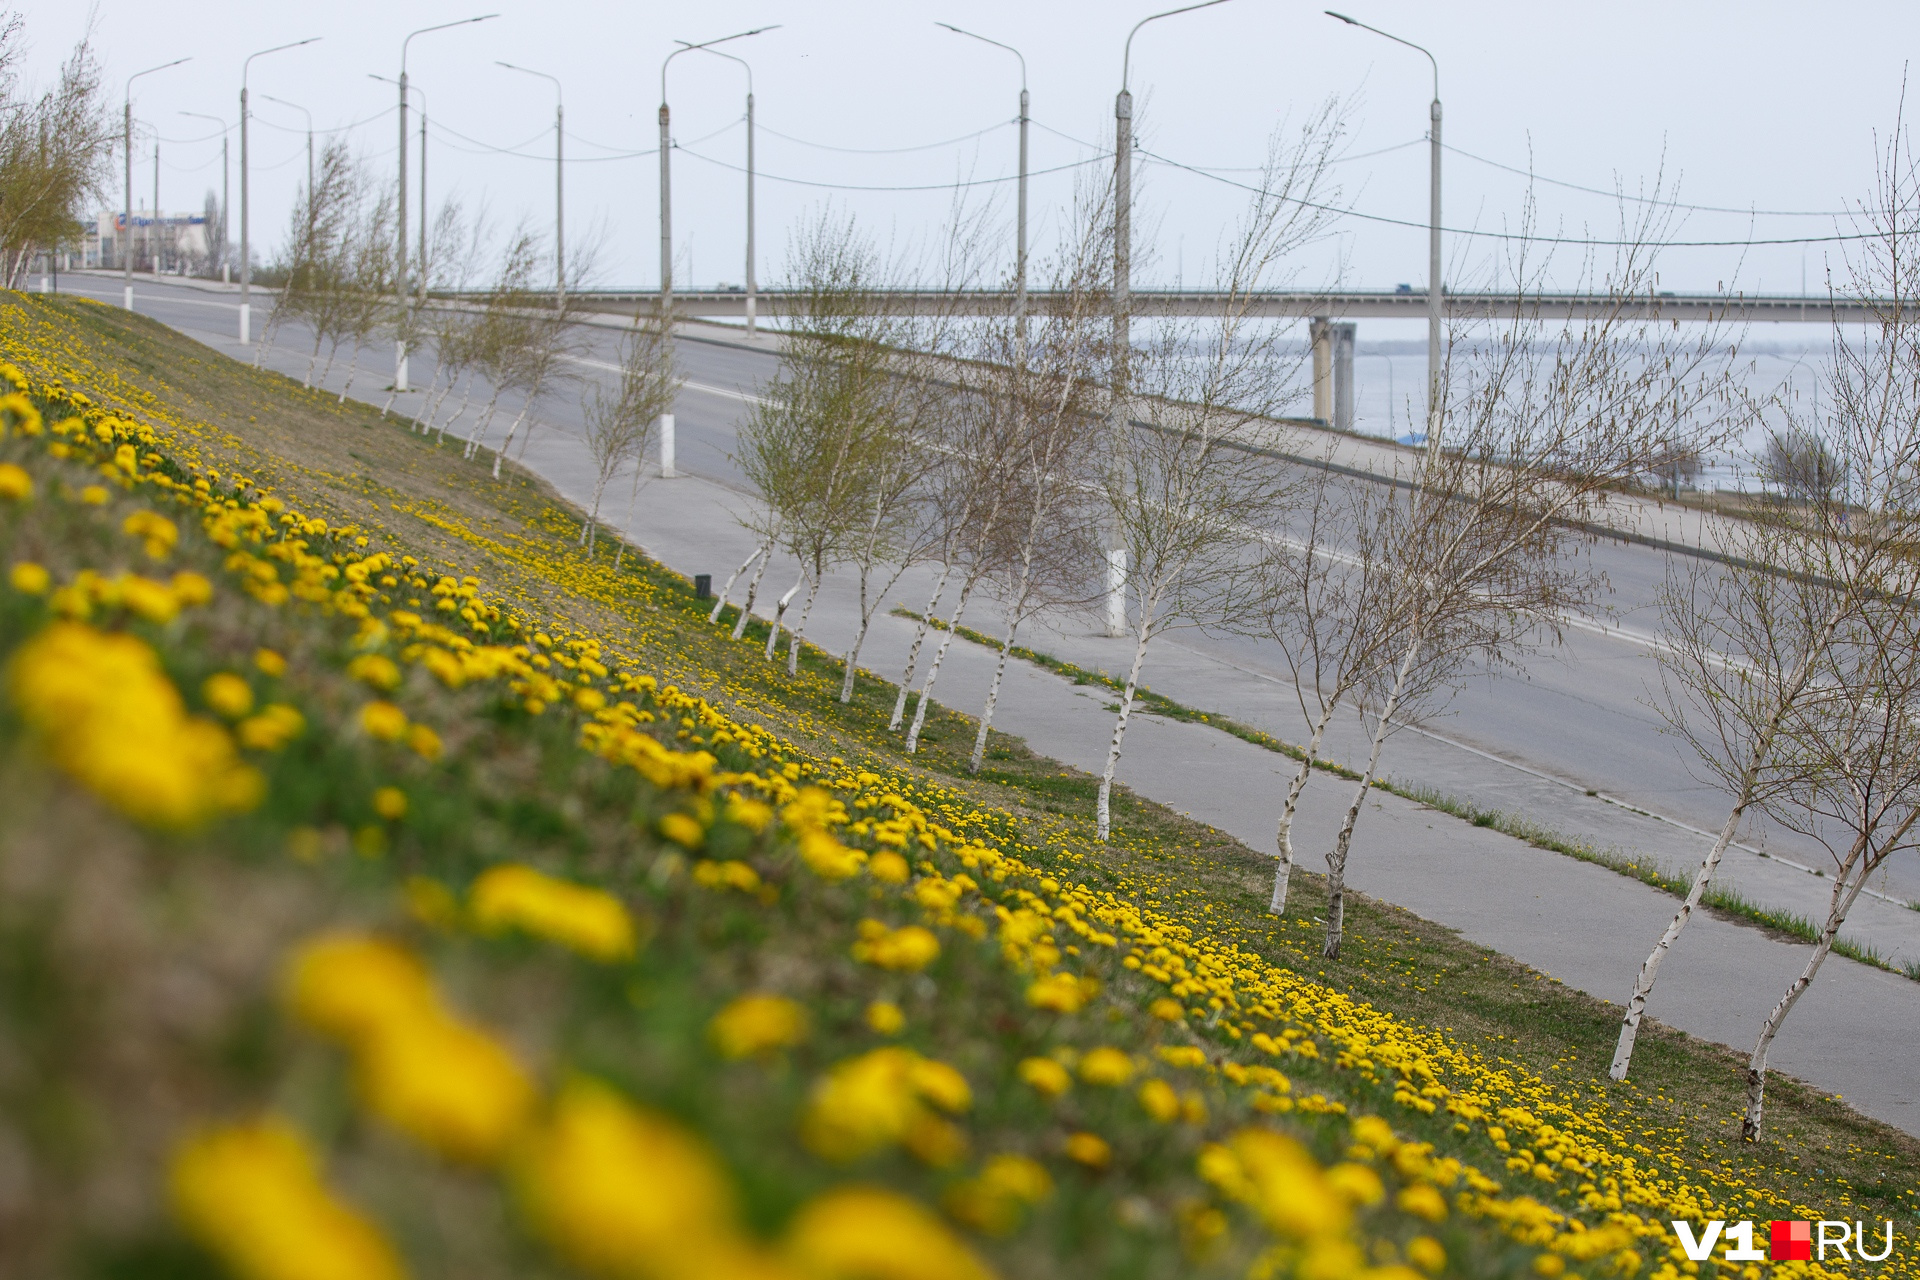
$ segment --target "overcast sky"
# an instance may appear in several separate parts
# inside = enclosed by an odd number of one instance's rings
[[[659,278],[658,162],[654,147],[662,61],[677,39],[696,41],[777,22],[781,28],[725,46],[753,64],[757,108],[759,276],[778,278],[789,228],[829,198],[904,251],[927,240],[949,211],[955,179],[996,179],[1015,172],[1019,67],[1013,56],[935,27],[947,20],[1021,49],[1032,94],[1033,233],[1036,252],[1056,232],[1080,163],[1110,146],[1123,42],[1132,23],[1166,4],[1077,0],[837,0],[833,3],[586,3],[579,0],[296,4],[198,0],[188,6],[100,0],[92,27],[116,103],[131,72],[184,55],[194,60],[135,85],[135,115],[161,137],[160,203],[195,210],[220,182],[218,127],[183,110],[235,119],[242,60],[251,51],[317,34],[321,43],[254,61],[253,233],[260,251],[277,245],[304,170],[304,120],[266,95],[306,106],[320,130],[344,127],[371,171],[393,181],[396,91],[368,75],[396,76],[407,31],[500,8],[498,19],[415,38],[407,66],[430,111],[429,197],[484,201],[501,225],[524,217],[544,231],[553,218],[553,86],[495,65],[502,59],[561,77],[566,92],[568,238],[603,235],[602,282],[653,287]],[[1661,175],[1682,202],[1741,210],[1825,212],[1844,209],[1872,188],[1875,141],[1896,119],[1908,51],[1920,46],[1920,4],[1862,3],[1818,11],[1788,3],[1563,5],[1343,0],[1353,16],[1428,47],[1439,61],[1447,143],[1475,157],[1532,172],[1542,231],[1607,235],[1618,229],[1618,204],[1546,181],[1639,192]],[[1335,96],[1346,103],[1342,199],[1359,214],[1426,222],[1430,70],[1420,54],[1328,18],[1317,5],[1231,0],[1151,24],[1134,40],[1132,80],[1143,147],[1173,161],[1222,169],[1258,166],[1270,131]],[[743,275],[744,189],[744,70],[709,54],[686,54],[671,68],[677,284],[739,283]],[[1148,162],[1135,225],[1158,254],[1138,272],[1141,284],[1198,279],[1245,197],[1225,182]],[[1355,218],[1296,271],[1303,284],[1425,285],[1426,231]],[[1818,284],[1834,245],[1670,249],[1662,284],[1686,292],[1736,280],[1749,291],[1790,292]],[[1528,181],[1467,155],[1446,156],[1446,225],[1492,232],[1517,227]],[[1687,212],[1679,239],[1736,240],[1834,235],[1834,218]],[[74,0],[28,0],[28,79],[44,79],[86,27],[87,8]],[[1499,241],[1454,234],[1448,241],[1449,282],[1489,280]],[[135,203],[152,201],[152,140],[136,146]],[[1012,183],[970,187],[1011,226]],[[1579,251],[1562,250],[1555,270],[1572,280]],[[793,181],[856,187],[931,187],[920,191],[840,190]]]

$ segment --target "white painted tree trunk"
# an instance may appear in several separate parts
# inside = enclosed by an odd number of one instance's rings
[[[1122,752],[1123,739],[1129,722],[1138,679],[1152,635],[1153,607],[1143,600],[1139,624],[1136,630],[1136,644],[1103,771],[1096,806],[1096,836],[1102,843],[1108,840],[1110,833],[1110,801],[1112,784]]]
[[[1746,808],[1750,806],[1758,779],[1784,718],[1812,677],[1816,661],[1837,628],[1845,608],[1832,612],[1817,642],[1809,647],[1791,678],[1783,686],[1767,725],[1756,737],[1741,777],[1741,784],[1729,816],[1694,877],[1688,895],[1643,964],[1625,1010],[1609,1074],[1613,1080],[1624,1080],[1629,1072],[1639,1026],[1665,956],[1677,940],[1696,909],[1725,852],[1734,839]]]
[[[765,554],[749,582],[747,594],[730,636],[735,642],[741,638],[747,625],[756,600],[758,587],[772,557],[773,543],[771,538],[766,545]]]
[[[1873,863],[1861,857],[1862,850],[1856,841],[1855,857],[1860,859],[1860,874],[1843,879],[1836,878],[1827,917],[1808,962],[1771,1011],[1760,1032],[1747,1070],[1747,1096],[1741,1135],[1744,1141],[1757,1141],[1763,1121],[1764,1093],[1769,1049],[1787,1015],[1813,981],[1831,949],[1838,932]]]
[[[357,376],[358,368],[359,347],[356,345],[349,367],[345,384],[337,402],[343,405]]]
[[[463,458],[472,458],[479,448],[495,412],[500,391],[496,386],[486,405],[477,417],[466,440],[463,454]]]
[[[1350,851],[1352,834],[1365,799],[1374,780],[1382,747],[1424,637],[1416,633],[1398,670],[1389,696],[1381,711],[1372,737],[1367,767],[1345,815],[1333,849],[1327,857],[1329,898],[1323,958],[1337,961],[1343,936],[1345,895],[1344,871]]]
[[[1017,606],[1009,614],[1008,626],[999,649],[994,674],[978,725],[975,742],[969,760],[969,772],[977,775],[982,767],[990,729],[1010,651],[1021,620],[1021,611]]]
[[[779,598],[774,619],[770,628],[764,656],[765,661],[772,661],[775,654],[785,615],[794,596],[806,582],[806,575],[804,567],[795,585]]]
[[[728,578],[709,615],[708,622],[712,624],[717,622],[730,594],[732,588],[739,577],[767,548],[763,543],[755,549]]]
[[[503,457],[510,447],[521,424],[526,418],[531,408],[531,398],[529,398],[512,421],[503,441],[496,451],[491,474],[496,480],[499,476]]]
[[[787,661],[787,671],[790,676],[797,675],[798,654],[804,639],[805,629],[813,605],[818,596],[822,575],[818,572],[808,575],[808,587],[800,616],[796,625],[790,629],[790,639]]]
[[[912,680],[916,672],[917,661],[926,633],[931,625],[951,572],[951,564],[944,564],[931,598],[917,625],[888,727],[890,731],[898,731],[903,720]]]
[[[470,405],[472,391],[476,375],[469,373],[460,405],[454,414],[437,429],[436,444],[442,443],[447,430],[453,427],[466,412]],[[452,391],[451,384],[448,389],[449,398]]]
[[[906,752],[915,755],[944,654],[956,634],[972,591],[978,580],[978,576],[970,576],[965,583],[954,614],[948,621],[946,631],[938,645],[919,694],[919,698],[906,740]]]
[[[1338,697],[1323,705],[1322,712],[1314,727],[1302,761],[1289,788],[1277,827],[1276,839],[1277,861],[1274,884],[1269,905],[1269,913],[1278,916],[1284,915],[1290,886],[1290,875],[1295,862],[1291,830],[1297,811],[1299,799],[1309,779],[1324,733],[1338,705]]]

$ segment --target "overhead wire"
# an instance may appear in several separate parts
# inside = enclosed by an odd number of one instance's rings
[[[970,133],[942,141],[901,147],[871,148],[846,147],[815,142],[790,135],[765,125],[758,126],[759,130],[791,142],[816,149],[851,154],[902,154],[951,146],[977,138],[1015,124],[1018,120],[1004,120]]]
[[[960,188],[995,185],[1017,181],[1019,174],[1004,175],[985,179],[968,179],[942,183],[907,185],[867,185],[825,182],[787,177],[755,168],[756,177],[795,185],[834,190],[892,192],[948,191]],[[1076,169],[1100,162],[1101,157],[1095,157],[1029,172],[1029,178]],[[717,166],[744,173],[745,168],[676,146],[685,154]]]
[[[1279,194],[1139,148],[1139,154],[1155,163],[1181,170],[1252,193],[1279,199],[1302,207],[1370,222],[1424,231],[1432,230],[1431,223],[1373,214]],[[1523,233],[1443,227],[1439,230],[1449,235],[1525,243],[1588,247],[1638,248],[1643,242],[1589,237],[1546,236]],[[1851,242],[1876,238],[1873,232],[1812,237],[1783,237],[1734,240],[1668,240],[1658,242],[1663,248],[1694,248],[1717,247],[1735,248]]]

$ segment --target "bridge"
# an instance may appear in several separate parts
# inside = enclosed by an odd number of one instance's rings
[[[1878,321],[1877,302],[1815,295],[1657,293],[1624,300],[1601,294],[1558,293],[1516,294],[1464,290],[1443,296],[1448,315],[1469,318],[1532,317],[1544,320],[1579,320],[1614,315],[1688,322],[1866,324]],[[1251,296],[1250,314],[1266,318],[1381,319],[1426,319],[1427,296],[1424,290],[1385,291],[1262,291]],[[890,305],[910,314],[1007,315],[1016,303],[1011,290],[932,291],[892,290],[880,292]],[[1204,316],[1219,313],[1228,295],[1210,291],[1134,289],[1131,312],[1139,318]],[[674,293],[674,312],[683,317],[744,319],[748,313],[748,293],[736,290]],[[609,291],[578,292],[575,302],[593,310],[653,314],[659,305],[659,292]],[[782,316],[793,294],[777,289],[757,291],[752,300],[757,316]],[[1058,299],[1051,291],[1033,290],[1027,296],[1031,314],[1044,314]]]

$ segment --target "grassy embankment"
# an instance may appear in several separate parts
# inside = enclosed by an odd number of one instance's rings
[[[584,556],[575,514],[524,473],[499,480],[365,409],[238,366],[124,312],[11,296],[0,309],[0,354],[22,370],[45,430],[14,401],[0,455],[0,655],[9,671],[0,745],[0,1144],[15,1171],[0,1190],[0,1271],[280,1277],[287,1249],[325,1253],[344,1275],[518,1274],[879,1276],[1265,1274],[1675,1274],[1669,1217],[1894,1217],[1910,1232],[1916,1144],[1787,1079],[1773,1087],[1767,1141],[1737,1142],[1740,1065],[1730,1053],[1651,1027],[1631,1085],[1606,1084],[1613,1012],[1403,911],[1357,902],[1348,957],[1329,967],[1314,952],[1324,886],[1305,876],[1288,920],[1263,915],[1266,860],[1216,832],[1122,793],[1111,847],[1090,840],[1092,780],[996,735],[986,776],[966,776],[967,720],[937,711],[925,752],[908,763],[884,728],[892,687],[867,677],[844,708],[832,660],[809,650],[796,680],[709,625],[682,580],[639,557]]]

